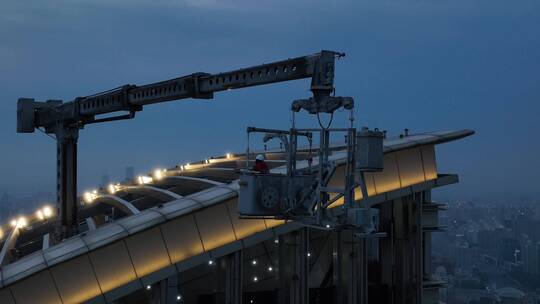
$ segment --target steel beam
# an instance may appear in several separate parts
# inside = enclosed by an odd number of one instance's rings
[[[42,249],[44,250],[49,248],[50,244],[50,234],[48,233],[44,235],[42,241]]]
[[[167,185],[183,185],[192,183],[195,184],[203,184],[207,186],[213,186],[224,185],[224,183],[218,182],[210,179],[185,176],[178,175],[176,176],[168,176],[159,181],[159,183]]]
[[[112,195],[106,195],[108,194],[104,195],[101,195],[94,199],[93,202],[102,203],[110,205],[124,212],[129,215],[137,214],[141,212],[134,206],[129,202],[116,196]]]
[[[123,187],[116,192],[121,192],[141,194],[150,196],[165,201],[169,201],[182,198],[182,196],[176,193],[167,190],[152,186],[148,185],[142,185],[138,186],[129,186]]]
[[[97,226],[96,227],[96,223],[95,220],[91,217],[89,217],[85,219],[86,223],[88,227],[88,230],[95,230]]]
[[[62,127],[57,128],[56,136],[57,142],[57,206],[58,222],[55,233],[54,239],[55,243],[78,233],[78,223],[77,212],[78,206],[77,193],[77,151],[78,129],[74,128]]]
[[[6,265],[6,264],[10,262],[11,256],[11,251],[15,246],[17,239],[20,234],[20,230],[17,226],[11,230],[11,231],[6,239],[2,248],[0,252],[0,266]]]

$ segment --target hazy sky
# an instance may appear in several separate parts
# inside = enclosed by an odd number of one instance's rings
[[[338,62],[336,74],[337,94],[355,97],[357,125],[384,128],[397,135],[405,126],[414,132],[469,128],[478,131],[474,137],[438,147],[439,171],[460,174],[461,183],[439,193],[442,197],[469,198],[539,198],[540,66],[540,2],[536,0],[510,1],[503,0],[375,1],[211,1],[129,1],[112,0],[90,1],[2,1],[0,5],[0,166],[0,191],[22,196],[25,191],[55,191],[55,142],[41,133],[16,135],[16,102],[19,97],[70,99],[127,84],[143,84],[201,71],[218,72],[271,61],[314,53],[322,49],[346,52],[348,57]],[[81,132],[79,156],[80,191],[99,184],[105,172],[114,180],[122,178],[126,166],[133,165],[138,172],[200,159],[211,155],[244,150],[246,125],[283,128],[289,125],[289,106],[292,99],[309,97],[307,80],[221,93],[211,101],[183,101],[146,107],[134,120],[89,126]]]

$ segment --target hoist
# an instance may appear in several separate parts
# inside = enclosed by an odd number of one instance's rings
[[[78,227],[77,211],[78,207],[77,194],[77,143],[80,130],[89,124],[134,118],[136,113],[143,110],[144,106],[157,103],[186,99],[212,99],[217,92],[306,78],[311,78],[311,91],[313,96],[308,99],[298,100],[293,103],[293,109],[297,111],[303,109],[311,113],[331,113],[341,107],[352,108],[352,98],[333,96],[334,88],[334,74],[335,60],[345,54],[332,51],[323,51],[313,55],[294,58],[222,73],[212,74],[200,72],[177,78],[145,85],[124,85],[108,91],[84,97],[79,97],[67,102],[53,99],[40,102],[30,98],[19,98],[17,106],[17,133],[32,133],[37,129],[53,135],[57,142],[57,224],[55,232],[56,242],[77,233]]]

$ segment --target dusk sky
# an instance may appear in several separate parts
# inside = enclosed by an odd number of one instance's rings
[[[39,191],[55,192],[55,141],[41,133],[16,134],[16,102],[19,97],[69,100],[127,84],[144,84],[198,72],[220,72],[262,63],[315,53],[323,49],[341,51],[348,55],[336,65],[336,95],[353,96],[356,102],[356,125],[383,128],[395,135],[408,127],[412,133],[451,129],[474,129],[477,135],[437,147],[440,172],[460,174],[460,184],[436,191],[441,198],[470,199],[540,199],[540,1],[472,0],[283,1],[214,0],[156,1],[102,0],[98,1],[2,1],[0,8],[0,192],[20,196]],[[230,152],[245,151],[247,125],[274,128],[289,128],[291,100],[309,97],[309,81],[299,80],[293,82],[219,93],[211,101],[189,100],[149,106],[133,120],[87,126],[81,133],[79,144],[79,191],[99,185],[102,174],[108,174],[113,181],[123,179],[126,166],[134,166],[137,173]],[[302,126],[313,126],[314,120],[303,113]],[[345,113],[339,113],[335,125],[343,125]]]

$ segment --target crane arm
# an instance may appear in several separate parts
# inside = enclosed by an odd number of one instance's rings
[[[46,102],[37,102],[33,99],[21,98],[18,102],[18,119],[17,132],[22,133],[31,133],[36,128],[44,127],[47,133],[55,133],[59,127],[64,128],[68,126],[80,128],[87,124],[134,117],[134,113],[141,110],[144,105],[191,98],[198,99],[212,99],[215,92],[230,90],[307,78],[311,78],[311,90],[315,93],[329,96],[333,89],[335,57],[345,55],[331,51],[322,51],[314,55],[299,57],[217,74],[199,73],[141,86],[127,85],[102,93],[85,97],[79,97],[72,101],[64,103],[57,100],[50,100]],[[126,110],[131,114],[98,119],[97,115],[113,113]]]
[[[133,118],[136,112],[141,111],[145,105],[189,98],[200,99],[212,99],[215,92],[306,78],[311,78],[312,98],[294,101],[292,111],[298,111],[303,108],[311,113],[332,112],[340,106],[348,107],[352,106],[352,98],[331,96],[333,90],[335,58],[345,55],[330,51],[322,51],[317,54],[270,63],[219,74],[197,73],[164,81],[140,86],[128,85],[86,97],[80,97],[65,103],[60,100],[35,101],[29,98],[19,98],[17,105],[17,133],[31,133],[40,128],[44,128],[46,133],[54,133],[57,141],[57,195],[58,217],[56,228],[53,238],[53,243],[77,233],[78,227],[77,210],[79,206],[77,199],[77,146],[79,130],[88,124]],[[130,112],[122,115],[114,114],[119,112]]]

